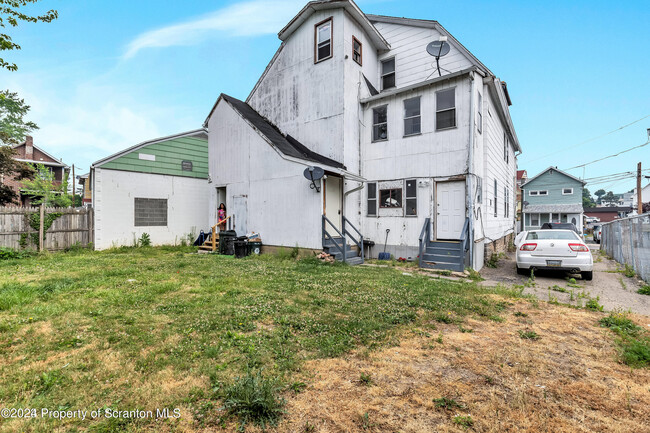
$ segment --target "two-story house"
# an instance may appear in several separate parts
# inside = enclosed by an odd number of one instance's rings
[[[586,183],[582,180],[575,177],[554,167],[550,167],[522,184],[523,202],[524,230],[538,229],[545,223],[551,222],[572,223],[582,232],[583,228],[583,188]]]
[[[282,43],[245,102],[222,93],[203,125],[208,128],[211,189],[210,218],[214,222],[218,204],[225,203],[238,232],[259,231],[266,245],[323,249],[352,263],[361,261],[362,240],[374,242],[373,257],[385,249],[397,257],[419,257],[421,266],[447,269],[482,268],[486,249],[506,247],[514,233],[516,155],[521,151],[509,112],[510,98],[506,85],[436,21],[365,15],[353,1],[310,1],[278,34]]]
[[[13,148],[16,153],[15,159],[33,165],[42,164],[45,168],[53,173],[54,181],[55,185],[59,185],[62,183],[69,172],[69,166],[64,163],[41,148],[33,144],[33,137],[26,135],[24,143],[13,146]],[[3,180],[5,184],[10,186],[15,191],[19,198],[19,204],[22,206],[30,206],[33,197],[28,191],[24,190],[21,181],[13,178],[8,178]]]

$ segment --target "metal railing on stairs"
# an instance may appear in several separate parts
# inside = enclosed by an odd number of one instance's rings
[[[362,263],[364,259],[363,236],[359,230],[344,216],[342,217],[343,227],[343,235],[349,235],[351,240],[356,244],[359,249]],[[358,240],[350,231],[347,230],[346,226],[350,227],[355,231],[358,236]]]
[[[336,248],[342,255],[342,259],[344,263],[346,260],[346,254],[345,249],[346,241],[345,237],[334,225],[325,215],[322,215],[322,242],[324,246],[328,239]],[[330,234],[327,230],[327,224],[339,235],[342,241],[342,244],[339,244]]]
[[[431,222],[430,218],[425,218],[425,222],[420,234],[419,239],[419,250],[418,255],[419,267],[423,268],[423,264],[424,260],[423,257],[426,246],[430,240],[431,234],[431,226],[430,222]]]
[[[342,218],[342,224],[341,231],[324,215],[322,215],[322,242],[324,246],[328,240],[341,254],[343,263],[348,261],[347,252],[347,240],[350,239],[358,248],[360,252],[360,256],[362,261],[364,260],[363,237],[360,231],[344,216]],[[333,237],[328,230],[328,225],[339,236],[340,241]],[[358,237],[348,229],[348,227],[354,231]]]

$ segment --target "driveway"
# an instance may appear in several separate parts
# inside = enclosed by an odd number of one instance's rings
[[[499,261],[497,268],[484,267],[480,273],[485,280],[481,284],[488,287],[504,284],[509,286],[524,285],[524,293],[534,295],[542,300],[558,302],[584,306],[588,299],[599,297],[598,303],[604,306],[605,310],[611,311],[616,309],[629,310],[635,313],[650,316],[650,296],[636,293],[645,283],[637,277],[628,278],[621,271],[623,266],[601,254],[598,244],[587,242],[594,258],[594,275],[592,281],[584,281],[577,275],[570,275],[564,272],[554,271],[536,271],[534,281],[529,281],[529,276],[521,276],[516,273],[515,254],[510,253]],[[575,278],[575,283],[569,279]]]

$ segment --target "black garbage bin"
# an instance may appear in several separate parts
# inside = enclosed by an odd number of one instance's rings
[[[262,242],[260,241],[250,241],[248,242],[249,254],[259,255],[261,252]]]
[[[234,241],[234,249],[235,257],[238,258],[242,258],[248,256],[249,254],[248,242],[245,240],[238,240]]]
[[[237,237],[236,232],[232,230],[228,230],[219,232],[219,253],[223,255],[234,255],[235,253],[234,247],[234,243]]]

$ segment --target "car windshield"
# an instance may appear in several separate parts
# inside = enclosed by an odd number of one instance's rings
[[[528,233],[526,240],[580,240],[574,232],[566,230],[545,230],[543,231],[532,231]]]

